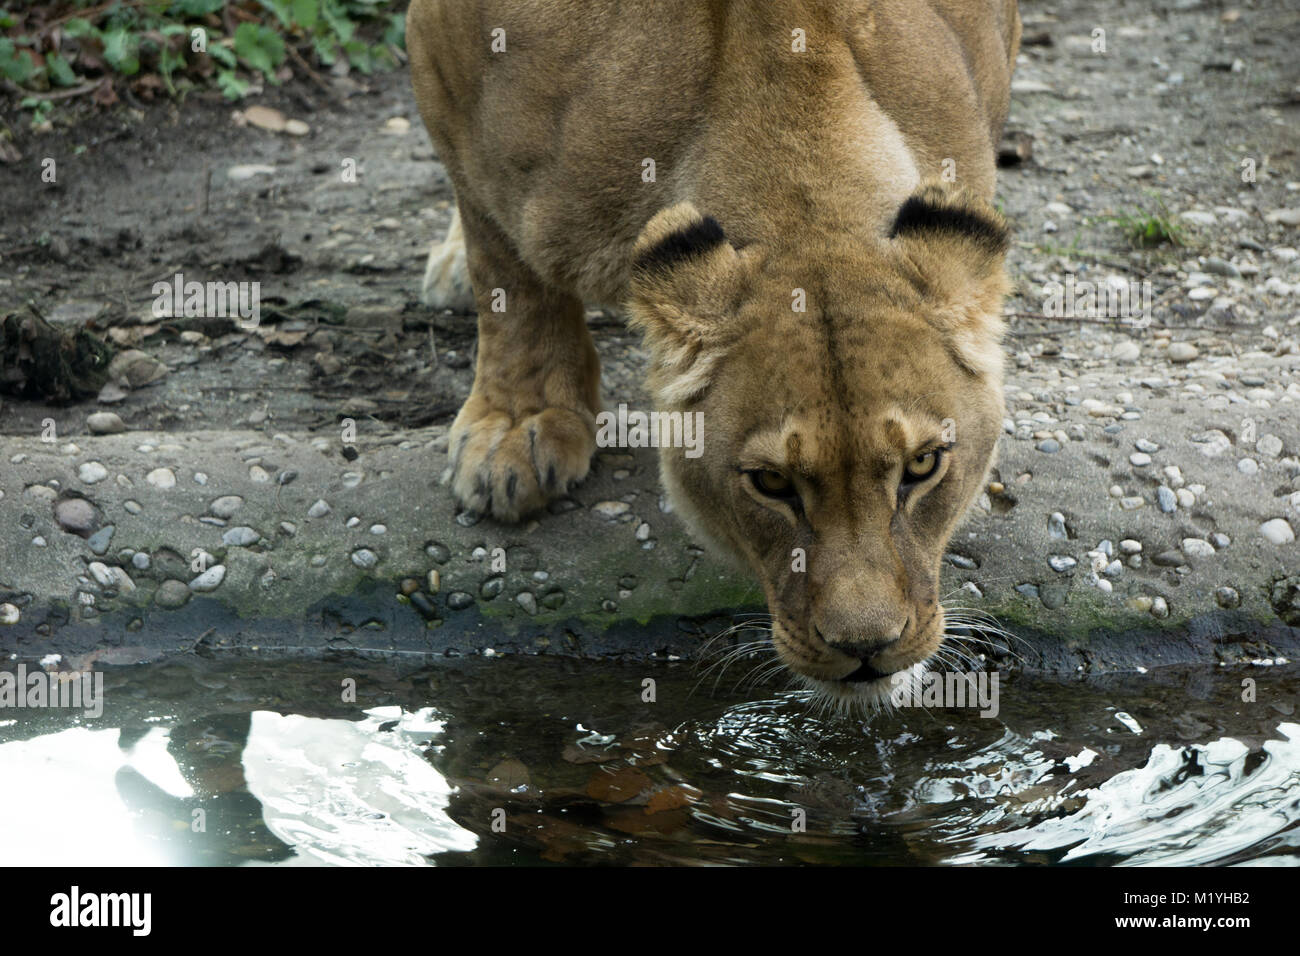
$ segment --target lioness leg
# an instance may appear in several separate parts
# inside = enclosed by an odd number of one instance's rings
[[[599,409],[599,362],[578,298],[543,283],[520,259],[511,243],[494,223],[466,208],[461,214],[468,265],[478,312],[478,353],[472,392],[453,423],[449,443],[450,465],[448,476],[456,499],[464,509],[511,522],[539,508],[586,476],[595,447],[595,417]]]
[[[449,309],[459,314],[466,314],[474,311],[474,299],[467,267],[465,245],[460,213],[457,206],[445,237],[441,242],[433,242],[423,279],[420,300],[426,306],[437,309]]]

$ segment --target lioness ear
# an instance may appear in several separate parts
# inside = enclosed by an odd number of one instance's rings
[[[660,399],[673,405],[696,397],[707,388],[712,367],[733,338],[741,292],[741,258],[715,219],[704,216],[688,201],[661,210],[646,224],[634,245],[629,297],[630,325],[642,331],[655,362],[650,381]]]
[[[962,190],[934,183],[924,185],[903,203],[889,233],[899,249],[912,282],[928,302],[927,318],[939,327],[956,361],[973,374],[1000,376],[1002,360],[1000,341],[1003,331],[1002,302],[1010,287],[1003,263],[1011,239],[1003,217],[987,203]]]

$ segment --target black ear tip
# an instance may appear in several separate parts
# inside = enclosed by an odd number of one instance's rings
[[[635,270],[640,272],[667,270],[687,260],[698,257],[726,242],[726,236],[719,222],[711,216],[704,216],[698,220],[663,237],[639,255],[634,264]]]
[[[992,215],[967,205],[957,204],[926,194],[918,194],[910,197],[903,203],[890,230],[890,238],[907,235],[944,232],[963,236],[993,251],[1004,252],[1010,243],[1010,234],[1004,225]]]

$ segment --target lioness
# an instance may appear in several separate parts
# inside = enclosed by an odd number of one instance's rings
[[[513,522],[587,476],[601,407],[598,358],[584,320],[584,302],[624,304],[654,357],[650,384],[661,411],[703,412],[704,454],[662,449],[662,476],[677,509],[697,533],[746,562],[762,583],[773,619],[771,640],[784,663],[817,690],[843,701],[875,701],[888,693],[893,674],[922,667],[945,636],[937,582],[946,542],[987,475],[1003,415],[1001,345],[1007,227],[988,203],[995,186],[995,147],[1006,112],[1021,23],[1011,0],[412,0],[406,31],[418,107],[455,188],[457,210],[447,238],[431,252],[423,296],[432,307],[478,307],[478,352],[474,387],[451,428],[449,482],[461,507]]]

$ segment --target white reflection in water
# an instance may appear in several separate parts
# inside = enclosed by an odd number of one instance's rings
[[[368,718],[359,722],[254,711],[242,762],[249,790],[262,804],[265,825],[275,836],[296,848],[298,856],[289,862],[303,864],[427,864],[426,854],[474,850],[478,838],[452,821],[445,812],[452,789],[424,756],[419,744],[442,732],[443,723],[432,718],[432,708],[404,714],[398,706],[367,710]],[[383,732],[378,728],[395,720],[397,725]]]
[[[177,863],[155,845],[138,838],[135,813],[123,800],[116,780],[121,769],[132,768],[167,793],[180,798],[193,795],[168,751],[169,731],[155,727],[126,751],[121,748],[119,729],[92,730],[78,727],[52,734],[0,744],[0,866],[104,866],[167,865]]]
[[[1069,793],[1086,801],[1083,807],[1064,816],[1006,832],[983,833],[970,840],[972,846],[989,850],[1053,851],[1069,847],[1062,860],[1075,861],[1100,854],[1123,856],[1122,865],[1188,866],[1223,861],[1236,852],[1250,850],[1253,856],[1270,849],[1300,848],[1300,724],[1282,722],[1277,729],[1285,738],[1263,742],[1264,757],[1247,772],[1248,747],[1231,737],[1178,749],[1158,743],[1144,766],[1119,773],[1094,788]],[[1298,861],[1300,857],[1268,856],[1268,861],[1277,864]],[[949,862],[978,862],[982,854],[974,853]]]

